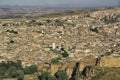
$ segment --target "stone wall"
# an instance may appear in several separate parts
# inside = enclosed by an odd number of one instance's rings
[[[64,62],[57,64],[47,64],[41,63],[38,68],[39,68],[39,70],[43,72],[47,71],[51,73],[51,75],[53,75],[59,70],[65,70],[67,73],[69,77],[70,78],[73,71],[73,69],[76,64],[76,62],[72,61],[70,62]]]
[[[81,71],[82,72],[86,66],[94,66],[96,63],[96,59],[86,59],[86,60],[79,62],[81,61],[75,62],[77,61],[66,62],[62,62],[58,64],[40,64],[39,67],[40,72],[42,69],[42,72],[47,71],[51,73],[51,75],[53,75],[59,70],[65,70],[67,73],[69,78],[70,78],[72,74],[74,71],[74,70],[79,71]],[[78,65],[77,66],[77,64],[78,64]]]
[[[89,57],[85,59],[77,62],[78,61],[69,61],[61,62],[58,64],[47,64],[43,63],[39,64],[39,67],[38,67],[40,71],[44,72],[47,71],[51,73],[51,75],[53,75],[59,70],[65,70],[67,73],[69,78],[71,78],[71,77],[73,73],[77,74],[77,71],[81,72],[88,66],[93,66],[108,67],[120,67],[120,58],[108,57],[103,57],[96,59],[98,58],[91,57]]]
[[[100,67],[120,67],[120,58],[108,57],[102,57],[100,63]]]

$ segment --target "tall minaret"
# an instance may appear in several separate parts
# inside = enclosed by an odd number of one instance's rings
[[[56,47],[55,43],[52,44],[52,49],[55,49]]]

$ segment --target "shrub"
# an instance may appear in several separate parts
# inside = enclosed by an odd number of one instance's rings
[[[97,27],[93,28],[90,28],[91,31],[97,33],[99,32],[97,28]]]
[[[1,62],[3,63],[0,63],[0,67],[3,67],[7,69],[8,68],[6,63],[5,62]]]
[[[8,26],[7,23],[3,23],[5,24],[2,24],[2,26]]]
[[[63,26],[63,23],[59,20],[57,20],[59,19],[55,20],[55,25],[58,26]]]
[[[54,64],[58,64],[59,62],[60,61],[56,58],[55,58],[51,60],[51,63]]]
[[[25,74],[33,74],[38,71],[38,67],[36,65],[32,65],[30,66],[25,68],[24,71]]]
[[[8,76],[12,78],[15,78],[16,77],[16,73],[17,69],[15,66],[13,66],[9,68],[8,71]]]
[[[18,70],[16,71],[17,77],[17,79],[20,80],[24,80],[24,72],[22,70]]]
[[[5,76],[6,70],[7,72],[6,68],[2,67],[0,67],[0,79],[4,78]]]
[[[68,57],[70,55],[66,52],[68,51],[64,51],[62,54],[63,57]]]
[[[53,76],[49,76],[48,79],[49,80],[58,80]]]
[[[49,50],[56,54],[60,54],[62,52],[60,51],[55,49],[51,49]]]
[[[53,76],[52,76],[47,72],[42,73],[39,77],[38,75],[39,80],[58,80]]]
[[[7,66],[5,66],[7,69],[13,66],[14,66],[19,69],[22,69],[21,61],[19,59],[17,62],[9,61],[7,63],[3,63]]]
[[[11,43],[13,44],[15,42],[12,40],[11,39],[8,43],[8,44]]]
[[[58,70],[55,74],[55,76],[57,79],[58,80],[68,80],[68,77],[66,72],[62,70]]]
[[[39,80],[47,80],[48,76],[49,78],[49,73],[47,72],[42,73],[39,77],[38,75]]]
[[[14,34],[18,34],[18,32],[13,30],[6,30],[6,32],[13,33]]]
[[[0,79],[5,78],[15,78],[17,74],[16,73],[17,69],[21,69],[22,70],[23,69],[21,63],[22,62],[18,60],[17,62],[9,61],[7,63],[5,62],[0,63]]]
[[[40,26],[44,24],[40,22],[36,22],[36,24]]]
[[[73,45],[71,49],[68,50],[71,51],[73,50],[74,52],[76,48],[76,45],[74,45],[74,47]]]

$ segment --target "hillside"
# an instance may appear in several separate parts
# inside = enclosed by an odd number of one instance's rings
[[[33,64],[39,65],[42,64],[51,64],[51,60],[54,59],[58,59],[60,63],[69,62],[75,62],[75,63],[71,68],[73,72],[73,68],[76,64],[76,62],[82,62],[86,64],[91,64],[91,63],[95,64],[90,66],[96,66],[96,59],[103,57],[99,66],[100,67],[110,67],[110,71],[112,66],[113,67],[117,67],[118,69],[118,74],[119,72],[119,67],[120,67],[117,62],[120,58],[120,8],[103,8],[101,9],[92,9],[80,10],[74,9],[76,10],[67,11],[61,10],[60,12],[55,10],[47,10],[42,12],[40,9],[0,9],[0,17],[4,17],[5,15],[5,19],[1,18],[0,19],[0,62],[5,61],[14,61],[21,60],[24,67]],[[108,69],[105,76],[100,76],[101,80],[106,80],[110,74],[112,76],[115,70],[109,72],[108,74]],[[92,61],[84,62],[87,58],[92,56]],[[6,16],[6,15],[15,16],[23,16],[21,17],[15,17],[6,17]],[[46,68],[51,70],[50,65],[46,65],[50,68]],[[90,65],[84,65],[83,70],[86,66]],[[115,76],[117,80],[118,76]],[[113,63],[110,62],[113,60]],[[67,67],[64,69],[67,69],[68,65]],[[96,67],[95,68],[97,71]]]

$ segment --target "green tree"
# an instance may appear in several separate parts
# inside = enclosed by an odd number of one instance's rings
[[[38,75],[39,80],[57,80],[55,77],[50,75],[50,73],[46,72],[42,73],[39,77]]]
[[[68,80],[68,78],[67,73],[63,70],[59,70],[55,73],[55,77],[58,79],[56,80]]]
[[[16,73],[17,69],[15,66],[13,66],[9,68],[8,71],[8,76],[14,78],[16,77]]]
[[[6,62],[1,62],[0,65],[0,67],[4,67],[4,68],[8,69]]]
[[[6,69],[7,68],[1,67],[0,68],[0,79],[1,79],[5,77]]]
[[[62,54],[63,57],[68,57],[70,55],[66,52],[68,51],[64,51]]]
[[[49,76],[48,79],[49,80],[58,80],[53,76]]]
[[[59,60],[56,58],[52,59],[51,58],[51,63],[54,64],[59,64]]]
[[[17,77],[17,79],[20,80],[24,80],[24,72],[22,70],[18,70],[16,71]]]
[[[36,65],[32,65],[30,66],[25,68],[24,71],[25,74],[33,74],[38,71],[38,67]]]

